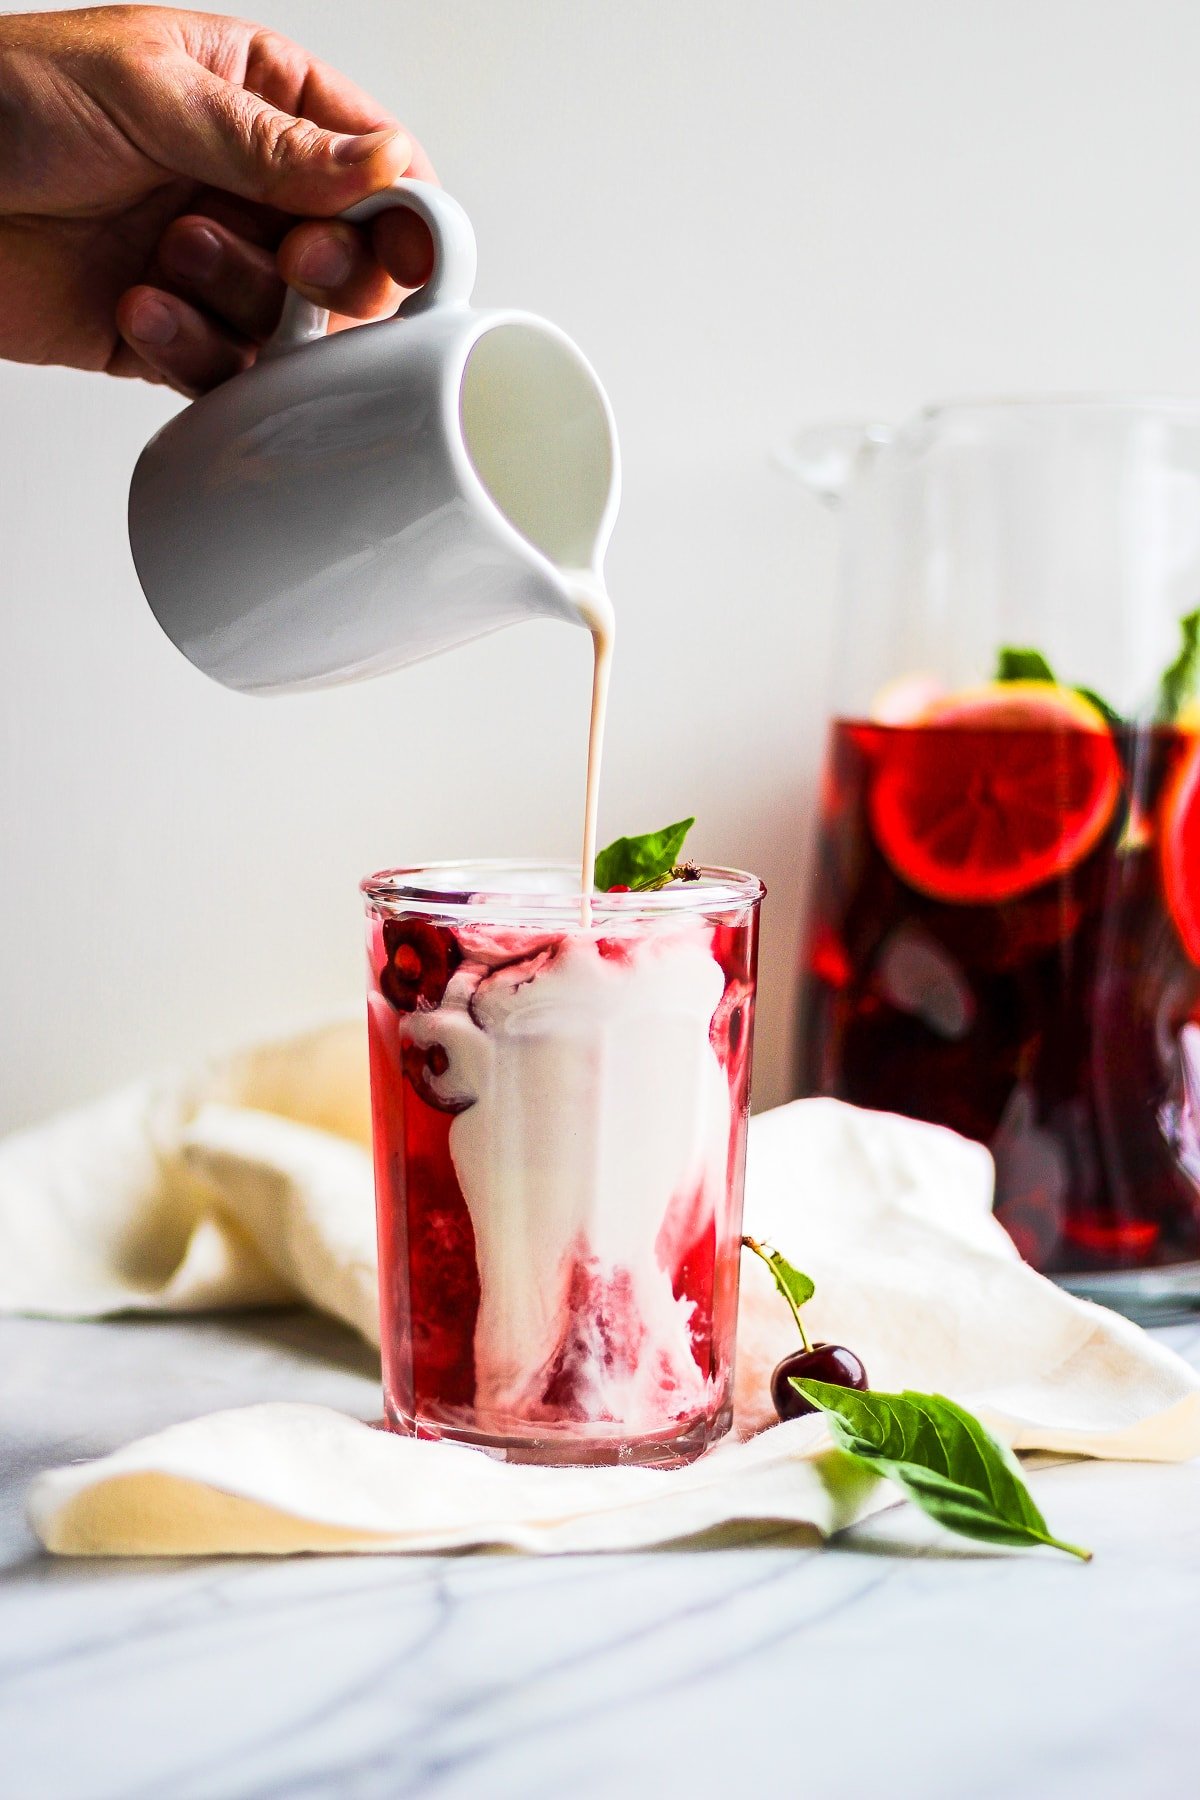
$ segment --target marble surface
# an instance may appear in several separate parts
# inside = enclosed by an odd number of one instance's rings
[[[739,1546],[541,1560],[505,1555],[86,1563],[43,1558],[23,1521],[22,1492],[39,1468],[102,1452],[176,1419],[259,1398],[305,1398],[371,1416],[378,1404],[372,1359],[349,1333],[299,1314],[216,1321],[79,1324],[0,1320],[0,1795],[6,1800],[243,1800],[429,1796],[441,1800],[598,1800],[756,1794],[839,1800],[885,1794],[905,1800],[1174,1800],[1200,1783],[1193,1675],[1200,1608],[1200,1467],[1058,1464],[1030,1476],[1053,1527],[1097,1552],[1089,1567],[1050,1553],[988,1552],[944,1536],[903,1506],[822,1549],[798,1532],[752,1532]],[[1161,1335],[1200,1364],[1200,1327],[1177,1327]]]

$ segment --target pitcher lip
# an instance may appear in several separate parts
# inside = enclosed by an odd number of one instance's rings
[[[546,925],[578,926],[581,898],[578,863],[552,859],[479,858],[436,861],[384,869],[366,877],[358,884],[367,904],[455,919],[485,919],[495,910]],[[596,919],[628,921],[648,916],[729,912],[759,903],[767,890],[759,878],[741,869],[699,864],[699,880],[641,893],[593,893],[589,898]],[[541,889],[504,880],[518,876],[559,878],[559,885]]]
[[[533,326],[553,338],[578,359],[594,386],[607,421],[611,449],[611,477],[605,506],[598,524],[590,567],[600,570],[619,508],[621,484],[621,461],[615,419],[609,397],[592,364],[572,338],[550,320],[518,308],[468,308],[472,329],[462,334],[454,357],[447,360],[442,391],[444,435],[459,482],[477,504],[489,513],[492,526],[512,548],[561,588],[563,570],[508,519],[493,499],[473,463],[461,433],[460,404],[467,363],[475,346],[493,330],[510,325]]]

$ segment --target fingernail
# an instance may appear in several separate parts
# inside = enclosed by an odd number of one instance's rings
[[[356,136],[346,136],[335,139],[332,148],[332,155],[335,161],[345,164],[352,164],[367,161],[383,147],[391,145],[406,165],[411,156],[411,145],[403,132],[395,128],[387,128]]]
[[[164,264],[174,272],[190,279],[203,279],[213,274],[222,257],[222,244],[216,233],[204,227],[195,226],[167,236],[161,247],[160,254]]]
[[[333,236],[314,240],[303,248],[298,258],[296,269],[298,278],[309,285],[320,288],[338,287],[351,273],[351,255],[343,243]]]
[[[161,301],[148,295],[138,300],[133,309],[130,320],[130,333],[140,341],[152,346],[166,346],[177,336],[178,320],[173,310]]]

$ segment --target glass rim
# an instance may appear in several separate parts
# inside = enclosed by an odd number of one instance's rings
[[[541,924],[561,922],[579,928],[582,896],[578,880],[578,864],[569,860],[482,858],[474,861],[444,860],[385,869],[367,876],[358,884],[366,904],[462,920],[485,920],[490,909],[502,909],[508,924],[526,917]],[[678,883],[650,892],[612,893],[595,891],[589,897],[594,922],[734,912],[759,903],[767,891],[762,880],[743,870],[699,863],[697,882]],[[568,876],[571,886],[550,892],[502,885],[497,879],[475,886],[438,887],[425,878],[454,874],[498,878],[519,873]]]
[[[1059,393],[967,396],[939,401],[920,407],[917,417],[929,420],[977,412],[1000,413],[1104,412],[1125,413],[1135,412],[1184,415],[1200,418],[1200,397],[1150,392],[1123,391],[1069,392]]]

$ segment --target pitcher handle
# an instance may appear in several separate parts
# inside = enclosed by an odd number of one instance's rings
[[[337,215],[350,223],[362,223],[394,207],[410,210],[424,220],[433,237],[434,265],[428,281],[403,301],[394,317],[411,317],[436,305],[464,306],[470,301],[477,270],[476,239],[468,216],[456,200],[433,183],[402,178]],[[330,314],[289,287],[278,326],[259,350],[259,359],[272,358],[326,336]]]
[[[851,479],[864,455],[893,443],[896,433],[892,427],[876,422],[837,422],[807,428],[775,451],[773,458],[776,466],[797,480],[812,494],[826,504],[835,508],[842,504]]]

